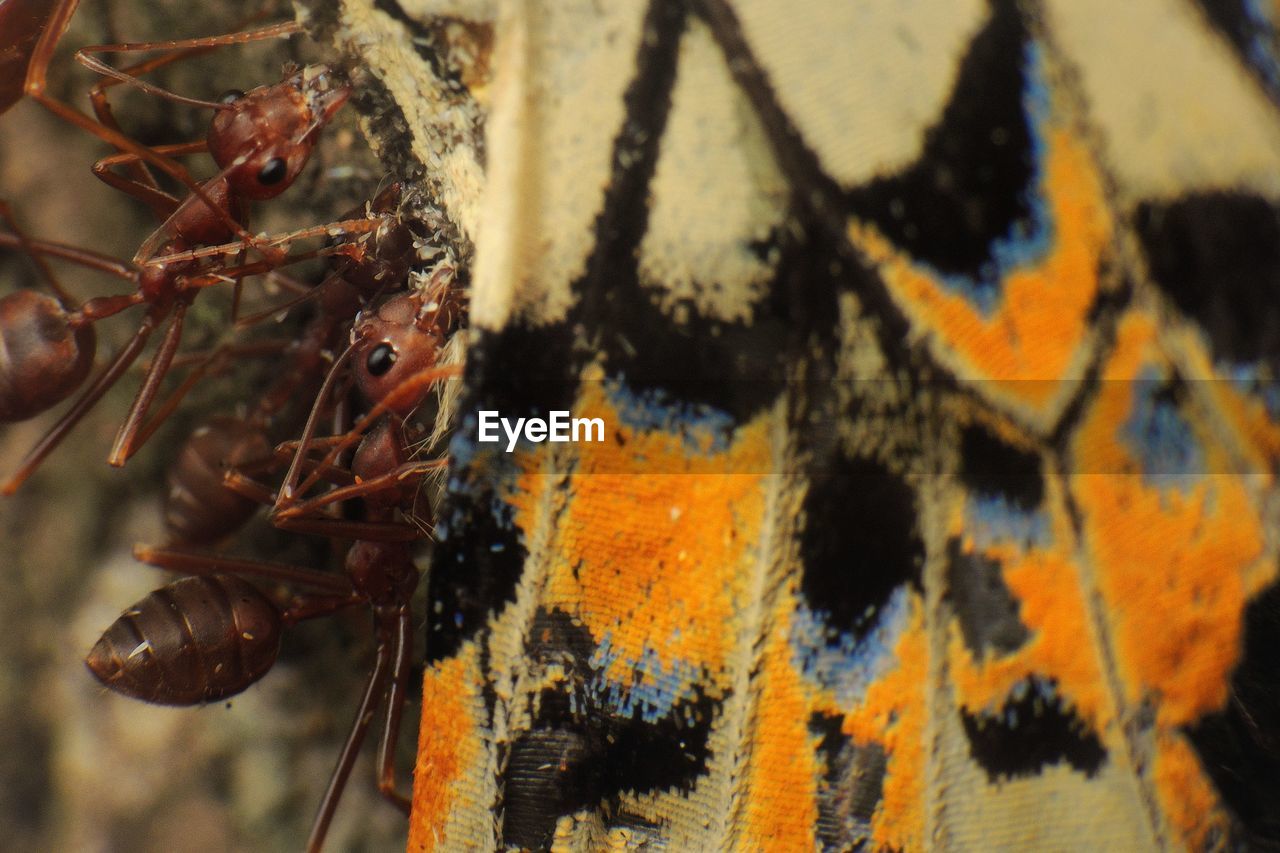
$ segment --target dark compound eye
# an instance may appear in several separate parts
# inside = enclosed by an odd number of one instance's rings
[[[258,182],[265,186],[275,185],[285,178],[287,171],[286,161],[282,158],[272,158],[261,170],[258,175]]]
[[[388,343],[381,343],[369,353],[366,362],[366,368],[371,375],[377,377],[385,375],[396,362],[397,356],[393,347]]]
[[[218,99],[219,103],[226,105],[232,104],[245,96],[245,92],[237,89],[230,89],[221,94]]]

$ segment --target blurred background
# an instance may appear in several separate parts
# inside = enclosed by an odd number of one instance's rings
[[[262,682],[227,703],[186,710],[151,706],[107,692],[83,668],[83,656],[118,613],[173,577],[132,560],[133,544],[163,542],[160,509],[165,467],[200,418],[244,404],[271,365],[246,360],[221,377],[204,382],[178,413],[124,469],[112,469],[104,460],[142,374],[138,366],[127,374],[17,495],[0,502],[0,819],[6,850],[144,851],[300,849],[352,717],[372,654],[367,610],[305,624],[287,633],[280,661]],[[157,224],[145,207],[93,178],[89,166],[108,151],[103,143],[27,101],[0,117],[0,192],[28,234],[128,259]],[[290,18],[289,7],[216,2],[84,0],[50,70],[51,91],[86,112],[93,76],[71,59],[74,49],[90,44],[192,37],[240,30],[248,13],[267,23]],[[254,206],[253,231],[279,231],[324,222],[369,197],[384,176],[360,136],[348,107],[297,184],[278,199]],[[282,63],[326,60],[323,49],[297,37],[218,50],[167,69],[157,80],[174,91],[202,98],[279,81]],[[403,850],[406,821],[375,792],[368,748],[350,783],[329,837],[329,850]],[[116,115],[125,130],[147,144],[202,138],[209,113],[119,87],[112,92]],[[231,550],[288,562],[337,568],[327,541],[276,534],[257,518]],[[229,296],[212,288],[195,304],[182,349],[209,347],[226,331]],[[0,473],[10,473],[63,407],[31,421],[0,427]],[[123,291],[117,281],[58,263],[58,278],[80,299]],[[140,313],[137,309],[98,324],[98,366],[134,332]],[[40,284],[27,258],[0,251],[0,293]],[[407,783],[418,713],[410,706],[402,746],[402,777]],[[212,174],[212,161],[202,155],[188,160],[196,177]],[[296,317],[268,333],[287,334]]]

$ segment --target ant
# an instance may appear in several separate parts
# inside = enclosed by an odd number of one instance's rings
[[[292,183],[310,155],[306,139],[325,124],[346,98],[345,87],[329,87],[331,73],[324,65],[293,72],[272,92],[256,89],[250,102],[237,104],[242,93],[233,90],[214,102],[178,95],[140,79],[140,75],[213,48],[293,35],[303,30],[296,22],[283,22],[252,31],[180,40],[86,46],[75,53],[76,61],[108,79],[94,86],[90,94],[97,120],[47,93],[47,71],[53,55],[79,4],[79,0],[9,0],[0,16],[0,24],[13,20],[13,29],[1,28],[0,61],[9,73],[0,84],[0,113],[25,94],[63,120],[103,140],[121,153],[95,163],[94,174],[109,184],[145,202],[165,218],[165,223],[144,242],[132,260],[138,263],[151,258],[175,235],[192,244],[221,243],[233,235],[248,247],[271,249],[244,228],[244,202],[272,198]],[[116,123],[104,90],[122,81],[171,101],[216,110],[205,141],[151,147],[132,139]],[[208,150],[221,170],[214,178],[200,183],[171,156]],[[120,70],[98,60],[96,54],[165,51],[169,54]],[[162,191],[142,163],[161,170],[184,186],[188,194],[182,201]],[[132,179],[112,174],[110,168],[124,164],[133,174]],[[14,84],[21,77],[21,90]]]
[[[0,7],[0,68],[0,115],[6,111],[22,98],[25,93],[25,80],[35,50],[55,11],[54,5],[47,0],[6,0]]]
[[[0,421],[22,420],[61,401],[83,381],[92,358],[93,337],[84,331],[90,324],[142,303],[149,307],[134,337],[36,446],[0,492],[12,494],[138,356],[152,332],[172,314],[173,320],[114,443],[108,462],[119,467],[136,451],[141,424],[178,347],[185,311],[203,287],[274,269],[285,262],[283,252],[271,244],[266,261],[227,269],[211,262],[197,263],[192,248],[222,242],[233,236],[229,221],[242,235],[248,200],[273,197],[291,185],[307,161],[321,129],[347,100],[351,87],[336,83],[327,69],[318,67],[295,71],[282,83],[228,96],[219,103],[206,144],[223,170],[180,203],[156,189],[147,197],[158,206],[174,203],[164,225],[144,243],[131,265],[65,245],[28,239],[19,232],[7,210],[1,211],[13,230],[13,234],[0,234],[0,243],[33,255],[56,257],[118,276],[134,285],[134,293],[93,299],[76,309],[40,259],[40,265],[57,299],[22,290],[0,299],[0,312],[10,359],[0,367]],[[159,238],[164,240],[154,252],[147,246]],[[291,257],[290,262],[320,253]]]
[[[179,548],[135,548],[138,560],[172,571],[196,575],[168,584],[125,612],[92,649],[85,663],[107,688],[145,701],[186,706],[219,700],[243,691],[266,673],[276,659],[282,631],[295,623],[363,603],[372,607],[376,654],[355,718],[314,821],[306,849],[319,850],[378,704],[387,707],[377,752],[378,790],[407,814],[410,801],[396,790],[394,752],[408,691],[413,656],[411,599],[420,577],[393,513],[407,498],[407,486],[442,462],[406,462],[407,448],[400,418],[417,405],[431,386],[457,369],[435,365],[444,337],[456,319],[456,306],[412,292],[394,296],[355,323],[353,343],[330,371],[314,406],[289,475],[297,479],[317,415],[346,358],[357,365],[355,382],[375,405],[353,430],[333,443],[332,458],[375,418],[388,414],[361,442],[349,470],[356,482],[320,496],[331,500],[363,497],[371,522],[305,518],[306,504],[298,505],[281,526],[354,539],[345,557],[346,580],[310,569],[202,553]],[[247,576],[310,586],[318,591],[278,604],[243,579]],[[314,468],[313,476],[333,470],[327,460]]]
[[[456,373],[457,368],[438,364],[447,339],[459,323],[462,307],[452,287],[452,270],[442,266],[425,290],[397,294],[370,311],[362,312],[351,331],[352,344],[335,365],[317,401],[317,408],[343,361],[351,359],[354,384],[372,408],[348,433],[315,441],[316,408],[309,419],[271,512],[272,524],[289,530],[326,525],[335,530],[352,523],[326,520],[308,523],[309,517],[322,507],[353,498],[363,498],[375,522],[365,522],[364,536],[377,535],[371,523],[388,524],[392,508],[403,504],[413,492],[407,488],[438,467],[439,463],[411,461],[405,419],[419,406],[429,390],[443,377]],[[339,456],[359,440],[349,473],[352,482],[305,501],[300,497],[331,471]],[[329,447],[326,457],[312,464],[306,454],[315,446]],[[228,480],[243,486],[245,479],[232,474]],[[309,466],[313,469],[304,479],[303,468]]]
[[[297,391],[331,361],[338,335],[346,335],[362,306],[385,290],[401,288],[418,253],[419,236],[413,224],[397,215],[403,187],[397,182],[382,190],[367,207],[367,217],[382,224],[372,234],[362,257],[342,255],[328,278],[299,298],[242,321],[247,325],[308,300],[318,307],[298,338],[289,345],[280,375],[245,416],[217,415],[197,429],[183,446],[169,472],[163,519],[172,541],[188,544],[209,544],[225,537],[245,522],[258,506],[256,501],[224,486],[224,472],[230,469],[247,471],[272,465],[280,451],[271,451],[266,433],[274,416],[299,395]],[[198,377],[195,370],[164,408],[169,410]],[[353,219],[361,210],[346,213],[343,219]]]
[[[135,556],[143,562],[190,575],[161,588],[125,611],[85,657],[88,668],[108,689],[143,701],[186,707],[229,698],[248,688],[270,670],[278,655],[282,631],[296,623],[367,603],[373,609],[376,656],[350,730],[313,823],[306,849],[319,850],[376,710],[385,699],[386,713],[377,749],[378,789],[407,815],[410,800],[396,789],[394,751],[408,694],[413,657],[411,598],[420,578],[406,542],[359,542],[352,544],[345,561],[346,578],[311,569],[217,555],[201,555],[176,549],[135,548]],[[252,576],[313,587],[316,593],[293,596],[287,604],[271,599],[243,578]]]

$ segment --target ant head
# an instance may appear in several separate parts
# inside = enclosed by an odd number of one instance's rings
[[[247,93],[231,90],[220,99],[222,106],[214,117],[207,138],[210,152],[236,195],[253,199],[268,199],[280,194],[295,180],[305,166],[318,137],[318,131],[330,121],[349,96],[351,87],[336,82],[332,73],[325,66],[313,66],[297,71],[278,84],[255,89]]]
[[[371,312],[361,313],[351,333],[355,347],[353,366],[357,386],[368,401],[375,404],[384,400],[404,383],[423,371],[434,366],[445,341],[447,329],[436,322],[436,314],[424,311],[422,297],[415,293],[404,293],[392,297]],[[407,396],[389,409],[402,416],[408,415],[421,401],[428,390],[424,387],[421,395]]]
[[[367,249],[360,257],[343,257],[336,263],[343,280],[358,290],[363,297],[372,299],[382,294],[402,287],[417,256],[419,237],[408,221],[401,219],[399,215],[403,186],[400,182],[393,182],[379,192],[375,198],[343,214],[341,219],[355,219],[362,216],[381,221],[374,232],[362,240]]]
[[[65,308],[53,297],[30,290],[18,290],[0,299],[0,350],[6,357],[0,360],[0,422],[18,422],[32,417],[64,400],[81,384],[92,366],[96,341],[90,325],[75,326]]]
[[[370,298],[403,284],[417,256],[418,237],[406,222],[398,221],[388,216],[387,220],[373,235],[369,243],[371,250],[362,260],[349,260],[344,266],[342,275],[346,282],[359,290],[363,296]]]

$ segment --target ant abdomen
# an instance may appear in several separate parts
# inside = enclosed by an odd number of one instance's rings
[[[73,326],[69,313],[54,297],[31,290],[18,290],[0,299],[0,422],[17,422],[33,417],[67,398],[85,379],[93,363],[96,340],[91,325]]]
[[[87,668],[110,690],[138,699],[165,705],[192,705],[216,701],[238,694],[262,677],[273,666],[279,651],[282,627],[280,609],[252,585],[232,575],[218,574],[183,578],[157,590],[124,612],[107,630],[86,657]]]
[[[215,416],[191,434],[168,471],[163,515],[166,528],[173,539],[190,544],[208,544],[218,541],[238,528],[259,508],[256,502],[227,488],[224,484],[225,471],[251,463],[260,462],[270,456],[272,449],[265,433],[261,428],[241,418],[229,416]]]

